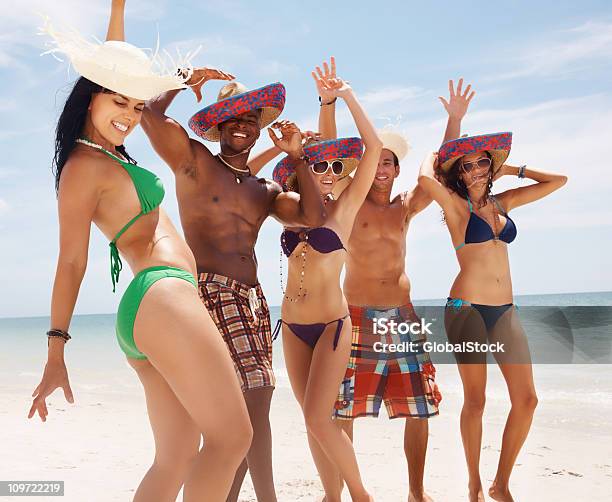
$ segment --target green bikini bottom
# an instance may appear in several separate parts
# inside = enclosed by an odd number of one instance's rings
[[[148,289],[156,282],[165,278],[180,278],[192,284],[197,288],[197,284],[193,275],[186,271],[178,268],[166,266],[155,266],[140,271],[133,279],[126,290],[120,302],[117,314],[116,323],[116,335],[120,346],[122,350],[128,357],[136,359],[146,359],[147,357],[136,347],[133,330],[136,317],[141,302]]]

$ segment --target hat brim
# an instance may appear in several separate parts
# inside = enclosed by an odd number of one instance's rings
[[[56,31],[47,18],[40,33],[49,35],[52,39],[48,44],[52,48],[44,53],[67,55],[77,74],[107,89],[131,98],[145,101],[169,90],[185,88],[185,81],[190,77],[193,68],[189,61],[195,54],[189,54],[183,58],[179,54],[180,66],[187,69],[185,76],[176,73],[176,62],[158,52],[149,55],[142,49],[123,41],[111,40],[103,42],[86,40],[76,30]]]
[[[341,178],[348,176],[358,165],[363,153],[363,143],[361,139],[357,137],[351,137],[349,138],[340,138],[317,142],[304,147],[304,153],[309,159],[309,163],[312,164],[323,161],[341,160],[345,164]],[[294,166],[287,156],[275,165],[273,172],[273,179],[281,185],[284,189],[291,190],[295,190],[295,182],[296,178]]]
[[[438,155],[439,166],[442,171],[448,172],[456,161],[466,155],[486,151],[491,155],[493,172],[496,172],[504,163],[507,159],[510,153],[512,141],[512,132],[498,133],[483,135],[460,138],[446,142],[440,148]]]
[[[276,120],[281,114],[285,104],[285,87],[279,83],[275,83],[257,89],[226,98],[204,108],[192,116],[189,122],[190,128],[199,136],[206,140],[218,142],[220,138],[219,124],[244,113],[255,110],[261,109],[260,129],[265,128]]]
[[[269,107],[262,108],[253,108],[256,109],[261,109],[262,111],[260,122],[260,129],[263,129],[274,122],[280,115],[282,113],[282,109],[280,109]],[[220,141],[220,135],[219,124],[213,126],[204,132],[204,133],[200,136],[209,141],[218,142]]]
[[[383,144],[383,148],[388,150],[395,154],[399,161],[403,160],[410,151],[410,145],[406,139],[401,135],[393,131],[381,130],[383,131],[378,131],[378,135]]]
[[[166,75],[160,75],[152,73],[148,74],[137,74],[121,73],[111,70],[103,65],[99,65],[94,61],[73,61],[73,65],[75,69],[80,75],[104,88],[117,93],[134,99],[146,101],[151,99],[169,90],[187,88],[182,79],[178,76]]]

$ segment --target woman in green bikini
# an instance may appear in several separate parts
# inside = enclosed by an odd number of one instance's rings
[[[163,210],[159,206],[165,193],[161,181],[154,174],[136,165],[123,147],[125,137],[139,124],[144,101],[166,90],[182,87],[185,79],[177,77],[174,71],[162,74],[151,71],[151,61],[143,51],[124,42],[123,21],[124,0],[113,0],[107,41],[102,45],[90,43],[74,35],[59,34],[47,29],[55,40],[57,50],[68,54],[74,67],[81,75],[68,98],[57,126],[55,161],[60,225],[60,248],[51,306],[51,328],[48,334],[48,358],[42,379],[35,391],[29,419],[37,413],[44,422],[48,414],[45,399],[55,390],[61,387],[68,402],[74,402],[63,355],[70,322],[87,262],[90,229],[92,221],[109,238],[113,289],[122,269],[121,254],[135,274],[121,301],[117,316],[117,336],[121,347],[144,386],[149,417],[155,440],[155,459],[134,495],[135,502],[174,501],[184,483],[184,501],[225,501],[236,470],[249,448],[252,432],[248,414],[227,348],[198,296],[194,276],[196,268],[192,253]],[[229,75],[211,69],[206,78],[231,79]],[[199,450],[201,435],[205,446]]]

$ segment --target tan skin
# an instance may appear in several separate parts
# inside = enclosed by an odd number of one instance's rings
[[[399,174],[399,165],[396,165],[391,151],[383,148],[378,163],[376,175],[365,201],[357,214],[348,245],[345,280],[343,290],[349,304],[386,307],[405,304],[410,298],[410,282],[405,270],[406,236],[411,219],[431,203],[431,197],[418,185],[411,191],[403,193],[390,200],[394,181]],[[406,420],[404,435],[404,448],[408,463],[410,487],[408,501],[413,502],[427,502],[432,499],[424,492],[423,479],[428,433],[428,422],[424,420]],[[449,99],[439,98],[449,116],[443,142],[459,137],[461,122],[475,93],[469,84],[463,91],[463,81],[461,77],[456,88],[453,81],[449,80]],[[323,104],[319,117],[319,126],[322,138],[333,138],[337,136],[335,118],[335,102],[323,86],[316,85]],[[325,63],[313,73],[313,77],[336,78],[336,62],[332,56],[329,64]],[[353,421],[340,421],[341,425],[352,440],[353,436]],[[350,183],[352,178],[346,178],[337,184],[334,191],[340,194]],[[334,466],[328,463],[326,467],[330,478],[334,477]]]
[[[400,166],[396,165],[392,152],[383,148],[378,163],[376,175],[364,203],[358,212],[350,237],[343,290],[350,305],[384,307],[402,305],[410,301],[410,282],[405,269],[407,231],[412,218],[428,206],[433,200],[419,185],[391,199],[393,184],[399,174]],[[432,500],[424,491],[423,480],[428,434],[428,421],[407,419],[405,423],[404,446],[409,472],[409,502],[428,502]],[[461,122],[475,93],[469,85],[462,91],[463,79],[460,79],[455,90],[454,81],[449,80],[449,99],[439,98],[448,114],[448,120],[443,142],[459,137]],[[335,124],[334,115],[322,111],[320,123],[323,136],[335,134]],[[353,420],[339,422],[352,440],[353,436]],[[335,62],[332,57],[330,67],[324,66],[324,72],[335,73]],[[328,97],[322,94],[322,102]]]
[[[272,181],[237,172],[242,183],[236,183],[236,175],[201,142],[191,139],[181,125],[164,114],[178,91],[170,91],[148,102],[143,114],[143,127],[154,148],[175,174],[177,196],[181,221],[186,240],[195,255],[197,271],[218,273],[250,285],[257,284],[257,261],[254,249],[261,225],[268,216],[272,216],[284,224],[309,226],[321,224],[325,213],[313,177],[303,164],[298,167],[298,180],[305,187],[301,195],[283,192],[278,184]],[[245,460],[237,471],[228,500],[236,502],[248,465],[258,500],[272,502],[276,500],[272,469],[272,445],[270,425],[268,416],[273,387],[247,390],[244,394],[254,431],[254,439]],[[260,110],[253,110],[233,118],[219,125],[221,153],[226,161],[237,169],[246,169],[250,149],[260,135]],[[303,155],[302,138],[306,136],[291,122],[281,121],[267,130],[277,149],[296,159]],[[211,79],[231,80],[234,76],[214,69],[196,69],[189,83],[199,101],[202,84]]]
[[[155,459],[135,494],[133,501],[173,501],[184,484],[184,501],[225,501],[236,470],[250,445],[252,430],[231,360],[214,323],[201,305],[196,289],[184,280],[168,277],[154,284],[143,298],[134,324],[134,338],[137,347],[147,356],[147,360],[128,359],[143,385],[155,441]],[[68,331],[74,307],[87,263],[90,229],[92,221],[110,241],[129,218],[140,212],[140,204],[129,176],[115,161],[96,149],[77,144],[62,172],[58,196],[60,232],[60,248],[51,304],[51,327]],[[195,263],[191,251],[174,227],[163,209],[157,209],[138,220],[117,242],[119,250],[134,274],[150,266],[165,265],[177,267],[195,274]],[[97,93],[92,98],[83,135],[112,152],[139,123],[144,102],[117,94]],[[37,413],[44,422],[48,414],[46,400],[56,388],[62,388],[68,401],[74,401],[64,360],[64,341],[55,338],[50,340],[47,361],[42,379],[34,392],[29,418]],[[111,23],[121,20],[124,2],[113,0]],[[109,39],[121,39],[124,33],[109,29]],[[125,133],[115,127],[115,123],[128,125]],[[206,447],[199,451],[200,440],[203,435]],[[228,437],[225,433],[229,428],[238,432]]]
[[[362,484],[353,448],[347,435],[332,422],[331,415],[339,385],[344,375],[351,347],[351,325],[348,317],[341,332],[337,349],[332,350],[336,324],[329,325],[313,350],[283,325],[283,344],[286,364],[293,391],[304,412],[312,454],[320,474],[327,502],[339,502],[342,486],[338,474],[330,476],[329,464],[333,464],[347,484],[352,499],[356,501],[372,500]],[[292,302],[285,298],[282,305],[282,319],[287,322],[306,324],[331,321],[347,315],[348,306],[339,284],[339,277],[346,258],[345,250],[324,254],[320,253],[302,243],[297,247],[289,258],[286,297],[295,298],[300,294],[298,301]],[[335,231],[344,243],[348,241],[355,217],[371,185],[382,146],[373,127],[364,113],[347,83],[337,78],[317,77],[318,83],[330,91],[330,95],[344,100],[353,116],[365,146],[365,152],[357,169],[353,184],[335,201],[327,203],[327,217],[323,225]],[[321,198],[328,198],[339,178],[329,169],[325,174],[316,175]],[[299,286],[302,268],[302,251],[307,253],[303,290],[299,293]]]
[[[324,502],[340,502],[344,473],[348,473],[347,484],[353,500],[371,500],[361,481],[354,453],[348,436],[335,426],[330,418],[339,385],[345,371],[351,347],[351,325],[347,318],[341,333],[337,350],[331,350],[337,324],[329,325],[313,350],[283,325],[283,345],[286,365],[293,391],[305,415],[309,445],[325,491]],[[343,250],[323,255],[300,243],[289,258],[286,295],[293,299],[298,295],[302,266],[302,251],[308,252],[303,292],[307,293],[296,302],[282,301],[282,320],[303,324],[332,321],[346,315],[348,306],[339,286],[339,276],[347,255]],[[372,181],[377,156],[382,146],[372,126],[357,102],[348,84],[335,76],[335,61],[332,57],[334,75],[330,73],[328,64],[324,62],[325,74],[318,66],[312,74],[318,88],[324,90],[323,104],[336,98],[344,99],[353,115],[365,145],[366,150],[355,175],[356,185],[335,201],[326,203],[327,219],[318,225],[333,229],[343,242],[347,242],[355,215]],[[324,201],[334,192],[340,178],[329,169],[325,174],[315,174],[320,198]],[[278,149],[272,148],[262,153],[251,166],[254,174],[278,154]],[[309,132],[308,138],[323,139],[321,134]],[[296,231],[303,230],[303,226],[287,226]],[[321,115],[326,114],[329,106],[322,106]]]
[[[457,251],[460,271],[451,288],[450,296],[474,303],[489,305],[501,305],[512,303],[513,296],[507,244],[497,239],[486,242],[466,245]],[[529,431],[537,401],[531,364],[498,364],[507,385],[512,406],[504,431],[499,462],[495,478],[488,495],[496,501],[513,502],[509,487],[509,479],[516,459]],[[469,501],[482,502],[484,497],[479,470],[479,464],[482,439],[482,415],[484,410],[487,372],[486,364],[458,364],[464,390],[464,403],[461,414],[461,430],[469,476]],[[452,241],[455,246],[463,242],[469,217],[467,201],[443,185],[436,173],[436,154],[430,154],[422,164],[418,182],[443,209]],[[541,199],[565,185],[567,176],[526,168],[525,177],[536,182],[528,186],[508,190],[495,196],[506,213],[516,207]],[[495,179],[505,175],[518,175],[518,168],[505,164],[495,173],[491,168],[475,168],[467,172],[463,168],[461,175],[472,201],[481,201],[484,197],[489,175]],[[489,199],[485,204],[474,203],[474,211],[490,225],[497,236],[507,221]],[[461,158],[463,165],[476,162],[487,157],[484,152],[477,152]]]
[[[278,185],[273,182],[251,176],[240,176],[241,183],[237,185],[234,175],[203,144],[189,139],[186,132],[174,121],[162,118],[154,108],[160,104],[154,100],[145,111],[144,128],[157,151],[174,169],[178,202],[182,225],[186,239],[196,258],[198,272],[209,271],[219,273],[248,284],[257,284],[257,265],[254,248],[260,227],[270,213],[286,222],[315,222],[320,220],[307,218],[299,198],[293,194],[282,194]],[[272,501],[276,499],[273,482],[271,453],[272,449],[270,426],[268,416],[273,387],[249,390],[244,394],[254,430],[254,440],[245,461],[238,470],[228,500],[237,500],[248,463],[256,492],[260,500]],[[259,134],[259,111],[252,111],[225,122],[221,128],[221,149],[232,156],[252,143]],[[299,156],[301,149],[300,131],[284,124],[274,126],[281,131],[281,138],[275,137],[277,145],[287,151],[293,150],[295,156]],[[181,145],[192,150],[194,157],[187,155],[188,163],[180,167],[171,162],[182,158]],[[312,199],[310,214],[320,215],[322,211],[321,201]],[[237,167],[246,160],[246,155],[230,158],[232,165]],[[307,187],[310,177],[303,168],[299,173]],[[234,138],[236,132],[246,134],[246,138]],[[158,100],[168,99],[172,91]]]

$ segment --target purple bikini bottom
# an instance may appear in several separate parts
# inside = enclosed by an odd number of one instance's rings
[[[326,327],[331,324],[337,323],[336,331],[333,342],[333,349],[336,350],[340,334],[345,320],[348,316],[348,314],[343,317],[324,323],[304,324],[288,323],[279,318],[273,333],[273,341],[277,338],[281,330],[281,325],[284,324],[300,339],[314,349],[319,339],[322,335]]]

